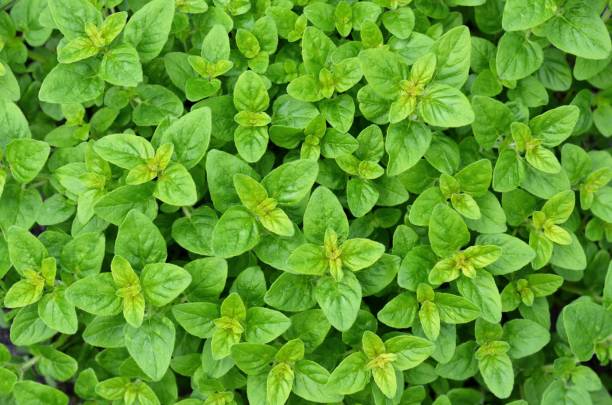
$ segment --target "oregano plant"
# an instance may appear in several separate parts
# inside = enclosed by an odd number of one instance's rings
[[[612,0],[0,0],[0,300],[0,404],[21,405],[303,405],[307,404],[354,405],[609,405],[612,386],[612,183]]]

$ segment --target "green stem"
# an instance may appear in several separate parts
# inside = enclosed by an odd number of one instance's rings
[[[38,362],[39,358],[35,356],[30,359],[21,365],[19,368],[20,379],[23,379],[24,374],[32,367]]]

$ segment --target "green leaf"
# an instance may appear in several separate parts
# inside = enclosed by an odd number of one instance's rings
[[[265,111],[268,107],[270,101],[265,84],[261,77],[256,73],[252,71],[246,71],[240,75],[235,85],[233,98],[235,107],[240,111],[245,111],[256,112]]]
[[[461,191],[468,193],[476,197],[483,195],[488,190],[492,177],[492,169],[491,162],[487,159],[481,159],[468,165],[455,174],[455,178],[459,183]]]
[[[258,179],[255,171],[246,163],[238,157],[218,150],[211,150],[208,154],[206,161],[206,167],[208,187],[214,206],[218,211],[225,212],[230,206],[241,203],[233,185],[233,176],[238,173],[245,174]]]
[[[610,334],[610,313],[605,311],[604,308],[588,301],[577,301],[564,308],[562,315],[562,320],[569,344],[572,351],[580,361],[588,361],[593,355],[595,348],[595,344],[603,339]]]
[[[303,75],[294,79],[287,87],[287,93],[292,97],[298,100],[309,102],[315,102],[321,100],[322,97],[319,90],[319,84],[317,80],[311,75]]]
[[[159,140],[159,144],[172,143],[174,147],[174,152],[177,161],[183,165],[186,169],[191,169],[199,163],[203,158],[207,150],[211,135],[211,112],[210,108],[204,107],[190,112],[173,122],[162,134]]]
[[[230,45],[227,31],[223,25],[219,24],[214,24],[210,29],[203,41],[202,45],[202,56],[211,62],[216,62],[220,60],[225,60],[230,58]]]
[[[179,163],[173,163],[166,169],[161,174],[158,179],[153,195],[164,203],[176,206],[187,206],[194,205],[197,201],[197,192],[195,183],[191,175],[183,165]]]
[[[112,48],[104,54],[100,67],[99,76],[108,83],[118,86],[131,87],[136,87],[139,83],[143,81],[143,77],[142,68],[137,50],[129,44],[121,44]]]
[[[491,148],[500,136],[509,133],[510,125],[514,119],[511,111],[506,105],[501,102],[491,98],[482,96],[474,96],[472,100],[473,110],[478,111],[472,124],[472,128],[476,141],[484,148]]]
[[[432,51],[436,57],[436,69],[433,80],[438,83],[446,84],[456,88],[460,88],[467,81],[470,63],[470,59],[471,41],[470,32],[467,26],[457,26],[447,31],[446,33],[436,40],[432,47]]]
[[[418,112],[425,122],[433,126],[446,127],[461,127],[471,124],[475,118],[473,109],[468,99],[457,89],[447,85],[435,83],[427,87],[418,106]]]
[[[332,127],[343,133],[345,133],[349,131],[353,123],[355,112],[354,100],[349,95],[341,95],[334,98],[321,101],[319,106],[327,121]],[[351,87],[355,84],[352,81],[346,85]],[[350,69],[355,69],[355,67],[351,65]],[[359,71],[359,66],[357,66],[357,70]],[[359,75],[359,79],[361,79],[361,75]],[[339,86],[337,82],[335,86]]]
[[[13,73],[7,64],[0,63],[0,70],[3,71],[3,75],[0,78],[0,87],[6,92],[4,98],[9,100],[15,102],[19,100],[21,91],[17,82],[17,80]]]
[[[435,303],[440,314],[440,319],[442,322],[455,324],[466,323],[476,319],[480,314],[480,309],[470,301],[462,297],[445,293],[435,293]]]
[[[104,81],[97,76],[98,66],[94,60],[89,60],[77,62],[69,64],[59,64],[55,67],[49,73],[44,79],[39,92],[39,96],[40,100],[50,103],[78,103],[90,101],[98,97],[103,93],[104,87]],[[65,85],[70,82],[70,86]]]
[[[503,13],[502,26],[507,31],[523,31],[537,26],[543,23],[554,15],[554,10],[548,0],[536,0],[532,1],[524,0],[508,0],[505,4]]]
[[[556,47],[566,52],[589,59],[603,59],[607,57],[612,48],[610,38],[604,23],[601,19],[598,14],[578,0],[572,0],[563,4],[563,7],[559,9],[559,13],[549,20],[543,28],[549,41]]]
[[[295,205],[304,199],[308,194],[316,179],[318,172],[318,168],[315,162],[308,160],[297,160],[292,162],[286,163],[274,169],[263,178],[262,183],[271,197],[275,199],[280,204],[291,205]]]
[[[529,245],[518,238],[505,234],[487,234],[477,236],[477,243],[485,245],[495,245],[501,247],[501,253],[500,258],[486,267],[488,271],[496,275],[507,274],[519,270],[529,264],[535,258],[535,253]]]
[[[6,146],[6,157],[13,176],[19,183],[29,183],[35,178],[44,166],[50,153],[50,146],[45,142],[29,139],[15,139]]]
[[[172,238],[182,247],[188,251],[198,254],[209,256],[213,255],[211,245],[210,236],[218,219],[216,213],[209,207],[205,206],[192,211],[189,217],[178,218],[172,225]]]
[[[420,323],[424,333],[427,338],[433,341],[437,340],[440,334],[440,317],[439,312],[437,307],[432,301],[427,301],[422,303],[418,314]]]
[[[13,392],[15,400],[18,405],[67,405],[69,401],[68,396],[59,390],[52,387],[35,382],[26,380],[17,382],[14,387]]]
[[[479,359],[478,364],[480,372],[487,386],[496,397],[501,398],[506,398],[510,396],[514,383],[514,376],[511,359],[504,353],[499,354],[483,355],[483,357]]]
[[[121,301],[116,293],[116,289],[111,274],[107,272],[96,275],[89,276],[77,281],[69,286],[66,292],[66,297],[70,303],[83,310],[95,315],[106,316],[115,315],[121,311]]]
[[[175,342],[175,328],[173,323],[167,318],[158,316],[149,319],[145,319],[141,327],[137,328],[131,326],[127,326],[125,332],[125,341],[126,347],[130,355],[146,375],[154,381],[158,381],[162,379],[169,366]]]
[[[147,216],[136,210],[132,210],[127,215],[123,222],[119,225],[119,229],[115,243],[115,254],[126,258],[135,269],[141,269],[147,264],[154,263],[165,262],[167,256],[166,245],[164,238],[159,230]]]
[[[297,274],[314,275],[323,275],[328,268],[328,259],[325,255],[325,250],[323,246],[307,243],[296,248],[290,255],[287,262],[291,271],[292,272]]]
[[[27,121],[24,115],[17,105],[0,97],[0,146],[5,147],[12,139],[27,138],[31,138],[31,133]]]
[[[124,31],[124,40],[135,48],[138,52],[143,63],[150,61],[158,55],[161,51],[168,38],[170,32],[174,14],[174,3],[163,0],[153,0],[145,5],[133,14],[126,25]]]
[[[493,190],[500,192],[506,192],[514,190],[518,188],[525,174],[523,163],[515,150],[507,149],[500,153],[493,172]]]
[[[500,79],[505,80],[517,80],[525,78],[536,71],[543,64],[543,54],[541,46],[537,43],[532,41],[522,32],[507,32],[502,37],[498,45],[496,60],[496,67]]]
[[[500,204],[500,203],[493,193],[487,191],[485,195],[474,198],[481,212],[481,217],[476,220],[465,218],[466,223],[470,229],[484,234],[505,232],[507,228],[506,223],[506,215]]]
[[[457,346],[452,358],[446,363],[441,363],[437,364],[435,370],[438,375],[444,378],[462,381],[474,376],[478,371],[478,363],[474,355],[476,348],[476,342],[472,341],[468,341]]]
[[[36,306],[32,305],[21,309],[20,309],[13,321],[10,330],[10,339],[12,343],[18,346],[27,346],[42,342],[52,337],[56,332],[56,331],[48,327],[39,317]]]
[[[425,125],[415,122],[405,120],[399,123],[390,125],[387,130],[387,135],[385,143],[385,148],[389,156],[389,161],[387,167],[387,174],[391,177],[402,173],[414,166],[424,156],[428,149],[432,138],[430,130]]]
[[[0,370],[0,377],[2,377],[0,384],[0,392],[2,395],[6,395],[10,394],[14,387],[14,386],[18,379],[17,375],[13,372],[3,367]]]
[[[180,267],[169,263],[146,264],[140,276],[140,280],[144,294],[148,302],[155,306],[161,307],[171,302],[188,287],[192,280],[191,276],[187,271]]]
[[[103,234],[99,234],[95,232],[86,232],[77,236],[63,246],[60,258],[62,265],[66,270],[78,276],[86,276],[96,274],[100,272],[105,253],[105,238]]]
[[[397,381],[395,371],[391,364],[388,363],[381,367],[373,368],[371,372],[377,387],[378,387],[383,394],[388,398],[394,398],[397,388]]]
[[[293,385],[294,373],[292,368],[287,363],[279,363],[272,368],[267,377],[266,399],[266,403],[272,405],[282,405],[287,401]]]
[[[39,301],[43,293],[44,285],[44,279],[36,274],[37,277],[32,279],[27,278],[19,281],[12,285],[10,289],[7,292],[4,298],[4,305],[8,308],[17,308],[24,307]]]
[[[274,281],[266,293],[264,300],[270,306],[279,310],[296,312],[306,310],[313,307],[316,303],[314,296],[314,289],[311,283],[311,278],[306,276],[283,273]]]
[[[340,394],[347,395],[361,391],[366,385],[370,381],[371,375],[366,366],[367,360],[366,356],[362,352],[357,352],[349,355],[334,369],[330,376],[327,386],[332,392],[336,392]]]
[[[41,319],[47,326],[64,334],[76,334],[78,326],[78,320],[75,306],[68,301],[65,290],[61,289],[56,290],[43,296],[38,303],[38,313]]]
[[[584,270],[587,266],[587,258],[584,249],[574,233],[570,233],[571,243],[567,245],[554,245],[552,254],[550,258],[550,263],[567,270],[580,271]]]
[[[293,386],[293,392],[302,398],[312,401],[319,401],[332,402],[341,400],[341,395],[335,393],[326,386],[330,376],[329,372],[319,364],[309,360],[301,360],[296,363],[294,371],[295,375]]]
[[[397,329],[401,329],[410,327],[417,313],[418,305],[416,300],[413,294],[405,292],[389,300],[383,308],[377,313],[377,318],[384,324]]]
[[[38,353],[41,357],[37,366],[41,373],[59,381],[65,381],[70,379],[76,372],[78,368],[78,364],[76,360],[70,356],[49,346],[39,346],[41,347],[36,347],[34,351]]]
[[[304,212],[304,235],[309,241],[322,244],[326,232],[328,228],[333,230],[341,238],[345,238],[348,236],[349,224],[341,204],[336,196],[327,188],[320,186],[312,194]]]
[[[430,187],[425,190],[417,197],[412,206],[408,215],[411,223],[418,226],[428,226],[433,210],[437,205],[445,202],[445,199],[440,190],[439,187]]]
[[[207,338],[212,336],[212,333],[215,326],[213,321],[219,317],[219,307],[215,304],[204,302],[193,302],[191,303],[185,303],[174,305],[172,308],[172,313],[177,322],[190,334],[200,338]]]
[[[385,342],[385,346],[388,352],[396,355],[397,357],[393,364],[398,370],[407,370],[416,367],[428,358],[434,352],[434,344],[427,340],[419,337],[407,335],[400,335],[391,338]]]
[[[252,343],[239,343],[232,346],[232,357],[236,363],[237,367],[248,375],[256,375],[265,373],[269,370],[271,361],[272,363],[277,350],[273,347],[268,345]]]
[[[154,157],[154,150],[150,143],[145,138],[130,134],[111,134],[103,137],[94,144],[94,149],[97,154],[108,162],[125,169],[131,169],[137,165],[144,164],[150,159]]]
[[[561,403],[570,404],[588,404],[593,402],[588,392],[575,385],[566,385],[562,380],[556,380],[549,385],[543,393],[542,398],[542,405],[549,405]]]
[[[87,343],[93,346],[107,348],[121,348],[125,346],[124,339],[124,331],[126,327],[126,321],[122,314],[117,316],[99,316],[94,318],[87,326],[83,332],[83,340]]]
[[[287,330],[290,325],[290,320],[280,312],[266,308],[260,307],[255,307],[247,309],[246,327],[245,336],[247,341],[253,343],[267,343],[275,339]]]
[[[575,196],[573,191],[569,190],[568,191],[564,191],[554,195],[543,205],[542,210],[546,218],[556,224],[561,224],[567,221],[574,209],[575,203]]]
[[[575,106],[562,106],[550,110],[533,118],[529,122],[529,126],[532,132],[533,136],[542,140],[544,145],[548,147],[553,147],[559,145],[571,135],[578,120],[580,110]]]
[[[369,85],[380,97],[387,99],[395,99],[399,89],[399,83],[405,76],[406,69],[403,65],[399,56],[387,50],[374,48],[363,51],[359,54],[362,70]]]
[[[70,39],[87,34],[85,28],[88,23],[98,25],[102,22],[102,18],[101,14],[94,5],[84,0],[51,0],[48,5],[51,16],[54,23],[64,36]]]
[[[327,318],[334,328],[340,331],[346,331],[351,327],[357,318],[362,295],[361,291],[361,287],[356,277],[350,272],[345,272],[342,280],[338,281],[329,276],[320,278],[314,290],[314,297]]]
[[[324,67],[330,54],[335,48],[333,42],[321,31],[313,27],[309,27],[304,30],[303,36],[302,55],[306,71],[313,74],[318,74],[320,70]]]
[[[175,117],[179,117],[183,112],[183,106],[181,100],[170,90],[160,85],[140,84],[136,89],[140,102],[136,106],[133,111],[132,119],[135,124],[139,126],[148,126],[159,125],[166,116]]]
[[[440,257],[446,257],[450,255],[466,244],[467,244],[470,238],[470,234],[460,215],[445,204],[437,204],[433,210],[429,224],[429,229],[428,236],[433,251]]]
[[[242,207],[232,207],[223,214],[213,229],[212,238],[212,243],[213,251],[219,256],[227,258],[239,255],[253,248],[259,243],[260,237],[257,223],[254,217]]]
[[[340,256],[343,266],[353,271],[359,271],[374,264],[377,260],[381,258],[385,249],[384,245],[377,242],[372,241],[368,239],[354,238],[346,241],[342,246],[342,252]]]
[[[501,307],[501,298],[494,279],[492,275],[484,270],[478,270],[475,277],[471,279],[464,277],[457,280],[457,286],[461,295],[479,307],[482,318],[489,322],[498,323],[501,319],[502,312]]]
[[[525,175],[521,184],[521,188],[538,197],[544,199],[548,199],[558,193],[570,189],[569,179],[563,170],[556,174],[549,174],[541,172],[533,168],[529,165],[525,165]]]
[[[550,335],[547,329],[544,328],[535,322],[525,319],[514,319],[504,323],[504,334],[503,339],[509,343],[510,347],[508,354],[512,359],[519,359],[540,351],[550,340]]]
[[[380,196],[379,192],[376,188],[373,183],[365,179],[359,178],[351,178],[347,184],[347,198],[350,212],[356,217],[362,217],[374,207]]]

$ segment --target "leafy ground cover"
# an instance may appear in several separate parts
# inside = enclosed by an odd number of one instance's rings
[[[280,405],[284,404],[443,405],[610,405],[612,341],[612,186],[612,109],[611,2],[603,0],[0,0],[0,293],[4,310],[0,319],[0,403],[22,405],[112,404],[147,405]]]

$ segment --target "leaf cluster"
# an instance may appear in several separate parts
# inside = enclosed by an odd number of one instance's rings
[[[612,346],[612,61],[610,0],[0,0],[0,328],[6,331],[0,345],[0,403],[20,405],[284,405],[327,404],[422,405],[610,405]]]

